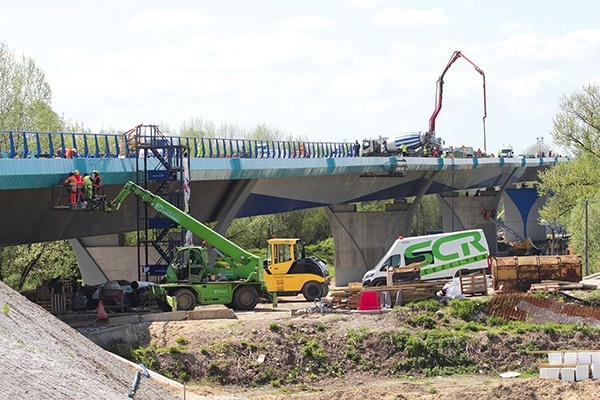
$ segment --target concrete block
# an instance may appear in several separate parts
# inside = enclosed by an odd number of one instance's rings
[[[591,353],[589,352],[579,352],[578,355],[578,364],[586,365],[590,365],[591,363]]]
[[[591,364],[600,364],[600,352],[592,352],[591,355]]]
[[[109,322],[111,325],[130,324],[135,324],[140,322],[140,316],[136,314],[137,315],[130,315],[112,316],[115,314],[111,314],[109,318]]]
[[[220,309],[204,309],[200,308],[195,310],[189,311],[187,317],[188,320],[194,320],[217,319],[237,319],[237,315],[235,313],[232,309],[224,308]]]
[[[545,379],[559,379],[560,368],[544,367],[540,369],[540,378]]]
[[[575,381],[575,368],[573,367],[564,367],[560,369],[561,379],[561,380],[568,381]]]
[[[549,365],[562,365],[563,363],[563,353],[561,352],[558,352],[554,353],[548,353],[548,359]]]
[[[591,375],[592,379],[600,379],[600,364],[592,364],[590,368],[591,370]]]
[[[140,315],[139,322],[151,322],[174,321],[182,321],[187,319],[187,311],[170,311],[172,312],[167,312],[150,314]]]
[[[80,330],[80,332],[93,342],[100,346],[105,347],[112,342],[116,342],[121,341],[125,343],[135,343],[138,339],[137,334],[130,324],[117,326],[111,326],[104,329],[93,328],[91,329]]]
[[[565,364],[574,365],[578,363],[578,354],[574,352],[565,352],[563,356],[563,364]]]
[[[589,365],[577,365],[575,368],[575,377],[576,381],[581,381],[590,379],[589,378]]]

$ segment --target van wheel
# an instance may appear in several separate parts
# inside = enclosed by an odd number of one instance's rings
[[[240,286],[234,291],[233,295],[233,299],[231,304],[233,309],[245,311],[254,309],[258,303],[259,299],[258,293],[255,287],[248,285]]]
[[[177,310],[182,310],[186,311],[193,310],[196,305],[196,299],[193,293],[190,289],[180,289],[175,292],[174,297],[176,298],[177,306]]]
[[[315,281],[310,281],[305,283],[302,289],[302,293],[307,301],[313,301],[317,298],[319,298],[323,296],[324,289],[323,285]]]
[[[387,279],[379,278],[373,281],[370,286],[386,286],[387,284]]]

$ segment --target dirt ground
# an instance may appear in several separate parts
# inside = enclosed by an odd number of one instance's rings
[[[505,353],[489,357],[480,364],[484,366],[477,375],[424,378],[426,377],[405,375],[400,378],[374,374],[366,370],[346,369],[337,377],[317,373],[292,385],[252,384],[240,375],[240,384],[222,384],[214,381],[200,388],[234,398],[267,400],[280,399],[338,399],[342,400],[387,399],[425,399],[464,400],[465,396],[475,399],[595,399],[600,397],[600,381],[567,382],[556,380],[543,380],[535,377],[502,379],[498,373],[510,371],[511,366],[531,367],[544,360],[539,355],[521,354],[517,357],[510,357],[516,350],[508,345]],[[186,355],[218,344],[229,343],[232,347],[239,343],[268,342],[266,346],[252,350],[249,357],[258,360],[264,357],[263,365],[253,365],[257,372],[264,366],[275,368],[288,368],[281,358],[289,356],[280,349],[286,346],[285,341],[287,327],[293,327],[294,331],[313,333],[339,353],[343,351],[340,341],[347,337],[349,331],[395,329],[399,320],[391,313],[359,313],[353,312],[321,313],[310,303],[287,300],[280,301],[278,310],[274,311],[270,305],[259,305],[254,312],[236,312],[237,320],[190,321],[154,323],[149,326],[143,341],[161,347],[177,346],[182,337],[186,339]],[[561,348],[599,348],[593,337],[591,343],[581,336],[572,343],[554,343]],[[247,359],[232,357],[223,349],[222,359],[229,363],[247,364]],[[201,350],[192,359],[203,368],[219,360],[206,361]],[[285,328],[278,332],[283,338],[271,335],[274,326]],[[486,365],[504,357],[495,370],[494,365]],[[292,317],[291,309],[302,311]],[[327,356],[333,360],[336,356],[335,351]]]
[[[477,346],[459,350],[482,356],[478,360],[479,374],[428,378],[415,374],[392,376],[386,372],[399,355],[385,351],[387,344],[376,334],[364,335],[364,359],[377,360],[380,365],[368,364],[366,369],[348,362],[344,347],[352,333],[367,331],[371,333],[393,331],[402,323],[403,314],[396,312],[361,314],[348,312],[330,313],[307,312],[292,316],[291,309],[313,308],[311,303],[281,300],[277,311],[265,304],[250,312],[236,313],[237,319],[160,322],[135,325],[142,345],[169,350],[155,353],[154,365],[149,366],[151,378],[141,377],[134,398],[156,400],[184,398],[183,387],[160,379],[155,370],[178,377],[183,371],[192,379],[185,389],[185,399],[256,399],[265,400],[284,399],[339,400],[390,399],[477,399],[600,399],[600,381],[569,382],[534,378],[501,379],[497,374],[517,367],[529,368],[539,360],[520,350],[526,341],[547,340],[546,347],[573,349],[577,348],[598,349],[598,337],[581,333],[563,339],[547,336],[505,340],[492,347],[492,353],[484,355]],[[3,378],[0,382],[1,399],[107,399],[124,398],[131,393],[135,375],[140,369],[139,365],[123,362],[91,342],[81,334],[0,282],[0,372]],[[298,347],[307,337],[322,345],[313,348],[313,359],[321,357],[322,365],[311,364],[308,356]],[[297,371],[298,365],[306,369],[288,382],[281,381],[281,371]],[[335,373],[325,369],[334,364],[343,366]]]

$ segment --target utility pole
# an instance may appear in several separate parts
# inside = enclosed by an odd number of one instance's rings
[[[544,144],[544,140],[543,136],[540,136],[536,138],[538,146],[538,156],[541,156],[543,144]]]
[[[587,198],[585,201],[585,229],[584,250],[585,272],[585,276],[589,276],[588,269],[589,262],[588,255],[588,207],[589,201]]]

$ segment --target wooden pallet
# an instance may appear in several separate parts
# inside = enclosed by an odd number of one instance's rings
[[[485,274],[482,273],[478,274],[460,275],[460,285],[461,293],[466,296],[479,295],[486,295],[488,290],[487,283],[487,278]]]
[[[533,293],[540,292],[553,292],[565,290],[595,290],[597,287],[597,285],[588,284],[576,282],[561,281],[549,280],[544,280],[540,283],[535,283],[531,285],[529,292]]]

